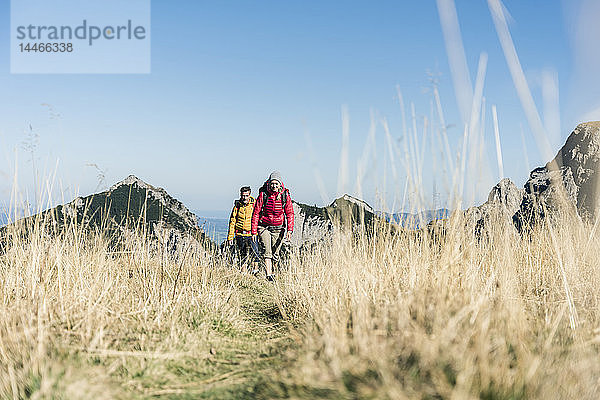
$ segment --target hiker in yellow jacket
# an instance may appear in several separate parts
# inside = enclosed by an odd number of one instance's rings
[[[251,195],[251,187],[245,186],[240,189],[240,198],[234,202],[234,206],[231,213],[227,239],[229,246],[233,245],[235,240],[235,248],[239,255],[241,260],[245,260],[249,257],[252,264],[252,274],[258,273],[259,257],[258,246],[257,242],[252,240],[251,229],[252,218],[255,200]]]

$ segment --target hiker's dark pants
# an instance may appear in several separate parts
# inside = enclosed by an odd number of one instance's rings
[[[279,251],[283,243],[285,232],[284,227],[270,227],[258,226],[258,234],[262,243],[263,243],[265,248],[264,255],[264,259],[272,259],[277,262],[279,258]]]
[[[252,240],[252,236],[235,236],[235,246],[241,261],[249,257],[252,262],[259,262],[259,257],[258,244],[256,241]]]

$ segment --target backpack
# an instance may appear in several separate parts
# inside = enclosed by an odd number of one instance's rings
[[[234,207],[238,209],[238,213],[239,212],[239,208],[243,207],[244,205],[239,198],[234,201]],[[249,204],[254,204],[256,200],[254,198],[250,197]]]

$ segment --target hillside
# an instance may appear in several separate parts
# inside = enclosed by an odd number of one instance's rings
[[[78,197],[69,203],[55,207],[20,221],[28,229],[36,222],[44,222],[51,231],[58,233],[63,231],[70,226],[84,227],[93,231],[102,231],[118,243],[125,232],[137,232],[146,235],[150,238],[163,240],[167,242],[173,247],[184,238],[196,240],[207,246],[213,246],[211,242],[198,225],[197,218],[184,204],[171,196],[162,188],[153,186],[132,175],[111,186],[108,190],[83,197]]]

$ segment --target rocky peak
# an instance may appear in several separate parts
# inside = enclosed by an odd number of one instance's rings
[[[503,178],[500,182],[493,187],[488,196],[487,204],[492,205],[502,205],[506,210],[512,214],[517,211],[522,200],[524,192],[524,190],[519,188],[508,178]]]
[[[334,201],[330,206],[331,207],[338,207],[345,202],[346,203],[350,203],[364,209],[368,211],[368,212],[375,213],[374,209],[367,203],[364,201],[360,199],[354,197],[348,194],[344,194],[343,196],[335,200]]]
[[[518,188],[509,178],[504,178],[492,188],[488,196],[488,200],[482,205],[470,208],[464,212],[469,229],[474,229],[476,234],[480,234],[487,223],[494,217],[501,217],[501,221],[506,221],[510,223],[512,217],[519,208],[523,198],[525,190]]]
[[[594,121],[585,123],[579,124],[569,137],[554,159],[545,166],[546,170],[551,171],[563,171],[563,174],[570,173],[573,182],[577,189],[576,198],[576,205],[579,215],[586,218],[594,216],[597,207],[599,183],[600,163],[600,121]]]
[[[595,216],[598,206],[598,197],[600,165],[600,120],[579,124],[567,139],[564,145],[558,152],[555,158],[542,167],[537,168],[531,171],[529,180],[525,183],[525,194],[519,208],[512,219],[519,230],[548,214],[552,216],[557,209],[565,205],[575,210],[581,218],[588,220]]]
[[[292,242],[298,245],[308,246],[312,243],[330,238],[333,231],[341,227],[348,228],[352,230],[365,229],[372,231],[374,221],[379,218],[371,206],[364,201],[347,194],[335,200],[328,206],[322,207],[306,205],[301,203],[293,202],[295,218],[295,227]]]
[[[163,209],[173,213],[184,226],[188,228],[194,228],[197,224],[197,217],[182,203],[171,196],[162,188],[150,185],[134,175],[130,175],[112,186],[108,191],[97,194],[94,196],[106,196],[112,198],[120,195],[122,191],[132,192],[133,191],[139,191],[142,196],[153,202],[157,202]]]
[[[136,185],[141,188],[156,190],[156,189],[139,178],[132,174],[119,182],[118,182],[110,187],[109,192],[111,192],[122,186]]]
[[[139,240],[142,234],[149,240],[152,248],[168,250],[170,254],[186,246],[200,246],[204,249],[211,249],[214,245],[197,224],[197,218],[179,201],[168,194],[164,189],[150,185],[133,175],[131,175],[102,192],[76,198],[70,202],[42,212],[38,217],[43,221],[49,221],[50,232],[57,233],[63,231],[73,223],[86,229],[103,231],[109,239],[111,246],[126,246]]]

